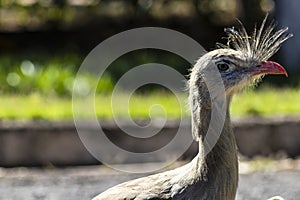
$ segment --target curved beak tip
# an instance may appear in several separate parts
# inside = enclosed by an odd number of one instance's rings
[[[271,61],[263,61],[261,66],[259,70],[258,71],[262,73],[269,74],[284,74],[287,78],[288,76],[288,74],[284,67],[283,67],[279,64],[275,62]]]

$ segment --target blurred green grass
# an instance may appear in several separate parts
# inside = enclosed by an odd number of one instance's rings
[[[69,120],[73,118],[72,107],[72,93],[73,85],[79,65],[82,61],[81,57],[75,54],[67,54],[56,56],[19,56],[1,55],[0,60],[0,65],[1,69],[0,76],[0,119],[35,120],[35,119],[58,120],[64,119]],[[132,96],[129,102],[129,106],[126,105],[127,99],[125,94],[119,94],[115,100],[115,104],[111,106],[111,93],[116,79],[129,68],[138,64],[158,61],[159,57],[149,58],[148,52],[141,52],[134,61],[126,59],[116,62],[114,66],[120,66],[121,68],[115,67],[110,72],[104,75],[99,83],[97,77],[89,74],[85,74],[79,78],[81,84],[83,88],[88,90],[91,86],[97,84],[97,91],[95,95],[95,110],[97,117],[109,119],[109,118],[118,117],[126,118],[130,117],[137,118],[162,117],[166,116],[170,118],[188,117],[190,114],[188,107],[186,93],[173,94],[164,90],[155,90],[151,87],[147,87]],[[291,87],[277,88],[264,86],[254,89],[249,89],[239,94],[234,97],[231,106],[232,116],[260,115],[264,116],[285,115],[300,115],[300,87]],[[79,115],[84,118],[88,118],[94,115],[94,113],[88,113],[86,99],[80,97],[77,103]],[[174,59],[166,54],[165,61],[167,65],[174,65]],[[183,64],[182,60],[177,63],[179,68],[179,63]],[[112,106],[114,109],[114,114],[112,111]]]
[[[110,94],[97,94],[95,97],[95,110],[97,117],[104,119],[110,119],[114,117],[125,118],[129,116],[133,118],[142,118],[157,117],[177,118],[190,116],[186,98],[187,94],[175,94],[180,97],[178,99],[174,94],[161,92],[151,92],[148,94],[133,94],[129,101],[129,106],[126,106],[127,99],[125,94],[120,94],[115,98],[114,113],[112,112],[111,98]],[[0,119],[36,120],[36,119],[57,120],[69,120],[73,118],[72,107],[72,100],[70,97],[48,96],[36,93],[27,95],[2,95],[0,99]],[[300,90],[288,88],[283,89],[265,88],[242,92],[234,97],[231,106],[231,113],[233,117],[241,116],[256,115],[265,116],[300,115]],[[83,118],[88,118],[94,115],[94,113],[87,113],[87,106],[94,106],[86,104],[86,99],[82,98],[76,101],[77,103],[79,116]],[[179,102],[183,105],[181,108]]]
[[[252,89],[248,91],[247,90],[233,97],[231,105],[231,112],[233,116],[257,115],[268,116],[296,115],[300,114],[300,88],[273,88],[269,86],[260,88]]]

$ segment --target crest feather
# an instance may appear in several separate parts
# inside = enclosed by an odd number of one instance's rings
[[[237,30],[235,30],[234,27],[230,28],[225,28],[225,32],[227,33],[228,37],[228,42],[226,47],[231,48],[244,53],[246,57],[253,59],[260,62],[261,61],[267,60],[278,51],[282,43],[294,35],[287,33],[288,29],[287,27],[274,32],[276,25],[273,20],[268,27],[266,23],[268,15],[267,14],[258,30],[255,26],[252,35],[248,35],[247,31],[241,22],[239,20],[240,28]]]

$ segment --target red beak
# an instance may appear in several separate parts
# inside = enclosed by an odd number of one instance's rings
[[[287,71],[279,64],[275,62],[271,61],[263,61],[261,65],[256,67],[257,68],[253,69],[254,74],[258,75],[259,74],[284,74],[288,77]]]

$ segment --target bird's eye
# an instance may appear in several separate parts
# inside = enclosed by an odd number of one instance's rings
[[[229,69],[229,68],[228,64],[222,63],[221,64],[217,64],[217,66],[220,72],[221,71],[225,71]]]

